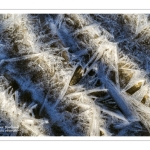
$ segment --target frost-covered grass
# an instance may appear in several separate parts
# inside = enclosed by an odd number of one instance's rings
[[[44,128],[44,124],[48,124],[48,122],[49,121],[40,119],[40,120],[35,119],[33,112],[33,109],[37,107],[37,104],[33,103],[30,105],[25,109],[24,107],[20,107],[18,108],[19,103],[18,98],[18,92],[12,93],[12,91],[11,87],[7,86],[9,85],[6,79],[2,76],[0,78],[1,83],[0,88],[0,96],[1,94],[0,101],[0,114],[1,118],[5,118],[4,119],[8,124],[8,128],[9,126],[9,125],[14,127],[18,129],[19,130],[21,130],[22,134],[26,135],[37,136],[42,136],[46,135],[46,132]],[[8,133],[12,136],[16,136],[18,132],[19,131],[14,131],[16,132]],[[29,115],[32,114],[32,116]],[[10,93],[9,91],[10,89]]]
[[[0,57],[1,79],[6,79],[1,84],[2,89],[0,95],[2,98],[0,101],[0,116],[7,124],[18,126],[21,133],[16,133],[13,135],[54,136],[107,136],[116,135],[120,136],[127,135],[149,135],[150,128],[149,117],[149,106],[150,100],[149,83],[149,43],[147,42],[149,37],[149,26],[148,15],[108,15],[94,14],[90,15],[78,14],[62,14],[58,15],[52,14],[30,15],[14,14],[6,15],[0,15]]]

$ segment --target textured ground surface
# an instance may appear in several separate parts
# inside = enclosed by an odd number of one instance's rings
[[[150,44],[149,40],[150,36],[150,19],[149,15],[143,14],[120,14],[106,14],[48,14],[1,14],[0,17],[0,136],[150,136]]]

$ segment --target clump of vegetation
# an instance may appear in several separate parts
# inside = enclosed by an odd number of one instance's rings
[[[150,131],[150,107],[149,54],[149,45],[148,41],[149,35],[149,15],[127,15],[83,14],[16,14],[5,14],[0,16],[0,38],[0,69],[1,67],[0,76],[0,116],[3,125],[12,127],[16,125],[17,131],[8,133],[4,131],[0,135],[5,136],[93,136],[140,136],[149,135]]]

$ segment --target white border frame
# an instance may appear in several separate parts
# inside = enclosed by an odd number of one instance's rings
[[[3,8],[5,9],[0,9],[0,13],[2,14],[7,13],[12,13],[34,14],[34,13],[37,14],[51,13],[56,14],[73,13],[84,14],[94,14],[98,13],[105,14],[125,14],[131,14],[136,13],[140,14],[144,13],[148,14],[150,13],[150,9],[12,9],[7,9]],[[150,141],[150,137],[141,136],[139,137],[129,137],[131,136],[123,137],[114,137],[116,136],[108,137],[83,137],[79,136],[75,137],[70,136],[66,137],[59,136],[53,137],[50,136],[46,137],[10,137],[6,137],[2,136],[4,137],[0,137],[0,141]],[[148,5],[146,6],[150,6],[150,5]]]

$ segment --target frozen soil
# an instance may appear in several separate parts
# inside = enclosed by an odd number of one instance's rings
[[[149,46],[150,28],[149,15],[143,14],[114,14],[34,14],[1,14],[0,17],[0,136],[150,136],[150,83],[149,79],[150,75],[150,44]],[[10,127],[8,132],[1,130]]]

